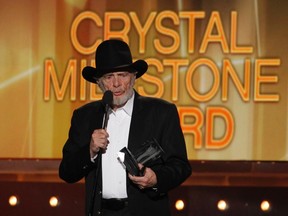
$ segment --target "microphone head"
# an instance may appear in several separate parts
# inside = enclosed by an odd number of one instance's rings
[[[105,90],[102,100],[104,105],[107,105],[112,106],[113,102],[113,95],[112,91],[108,90],[106,92]]]

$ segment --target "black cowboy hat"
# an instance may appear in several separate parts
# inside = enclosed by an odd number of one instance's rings
[[[125,42],[120,40],[113,39],[104,41],[97,47],[95,57],[96,64],[96,68],[89,66],[85,67],[82,72],[82,76],[89,82],[96,83],[99,78],[108,73],[121,71],[136,72],[136,78],[141,77],[147,70],[148,66],[145,60],[138,60],[133,63],[132,61],[132,57],[129,46]]]

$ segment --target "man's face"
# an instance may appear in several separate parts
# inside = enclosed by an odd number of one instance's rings
[[[114,73],[109,73],[100,78],[99,83],[99,85],[103,92],[109,90],[111,90],[113,94],[113,102],[114,108],[117,108],[123,106],[129,100],[133,93],[133,88],[135,81],[136,77],[136,73],[122,72],[112,72]]]

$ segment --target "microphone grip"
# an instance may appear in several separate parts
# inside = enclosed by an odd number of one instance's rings
[[[103,122],[102,129],[106,129],[107,127],[108,121],[109,115],[108,117],[109,106],[107,103],[105,106],[105,110]]]

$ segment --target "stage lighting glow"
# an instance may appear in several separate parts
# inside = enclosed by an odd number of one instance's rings
[[[177,200],[175,203],[175,208],[179,211],[183,210],[185,206],[185,204],[183,200]]]
[[[10,205],[11,206],[15,206],[19,204],[19,198],[15,195],[13,195],[9,197],[9,201],[8,201]]]
[[[261,202],[260,206],[261,210],[266,212],[270,210],[271,209],[271,205],[270,205],[269,201],[265,200]]]
[[[229,208],[228,203],[224,200],[219,200],[217,204],[217,206],[220,211],[224,211],[228,209]]]
[[[56,207],[60,205],[60,201],[58,197],[54,196],[52,196],[49,201],[50,206],[52,207]]]

